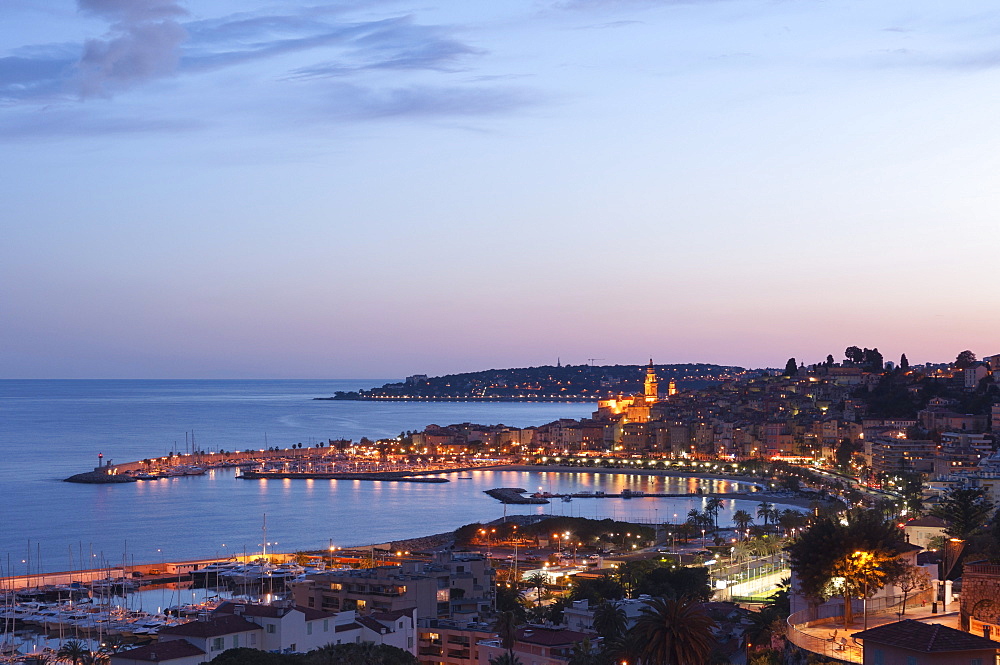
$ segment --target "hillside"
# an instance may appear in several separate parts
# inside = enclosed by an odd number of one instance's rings
[[[316,399],[358,400],[383,399],[522,401],[592,401],[621,393],[629,394],[641,391],[645,374],[646,365],[620,365],[604,366],[582,365],[561,365],[506,369],[495,369],[434,377],[414,376],[403,382],[386,384],[371,390],[352,392],[337,392],[333,397]],[[669,381],[674,379],[678,388],[684,390],[696,389],[717,383],[743,372],[744,368],[707,364],[670,364],[655,366],[661,393],[665,393]]]

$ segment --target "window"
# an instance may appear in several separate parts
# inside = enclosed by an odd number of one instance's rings
[[[328,632],[329,628],[329,620],[324,618],[323,623],[323,632]]]
[[[884,655],[882,649],[873,649],[873,661],[874,665],[884,665]]]
[[[306,634],[308,635],[312,635],[313,631],[313,622],[307,622],[306,625]]]
[[[257,642],[257,637],[256,633],[251,633],[250,636],[249,645],[252,647],[256,646]]]
[[[913,656],[908,656],[907,659],[907,664],[905,665],[917,665],[917,658]]]
[[[276,631],[276,626],[273,624],[267,624],[266,628],[266,632],[269,634],[274,634]]]
[[[220,651],[224,649],[224,638],[220,637],[218,638],[213,638],[211,646],[211,651]]]
[[[983,665],[982,660],[981,658],[974,658],[970,659],[970,665]]]
[[[232,647],[234,648],[238,648],[239,646],[239,635],[237,634],[238,635],[233,635],[232,643]]]

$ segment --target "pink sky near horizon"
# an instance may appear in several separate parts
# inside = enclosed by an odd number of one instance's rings
[[[633,0],[514,0],[508,3],[394,0],[329,4],[142,0],[126,15],[109,0],[42,0],[0,4],[0,229],[0,378],[156,378],[383,377],[563,363],[695,362],[781,367],[789,357],[815,363],[852,345],[878,347],[889,361],[948,362],[966,348],[981,356],[1000,353],[996,260],[1000,135],[993,101],[1000,102],[1000,8],[985,0],[957,4],[907,0],[870,3]]]

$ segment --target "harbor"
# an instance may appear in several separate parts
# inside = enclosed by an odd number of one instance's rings
[[[431,475],[502,467],[495,459],[485,460],[449,459],[435,460],[375,460],[365,457],[347,455],[330,441],[327,447],[268,449],[239,452],[201,452],[177,454],[116,464],[111,459],[104,461],[102,452],[98,454],[98,465],[90,471],[75,474],[65,479],[66,482],[89,484],[115,484],[204,475],[210,469],[238,468],[241,472],[237,477],[247,479],[327,479],[434,483],[449,482],[444,478],[425,478]]]

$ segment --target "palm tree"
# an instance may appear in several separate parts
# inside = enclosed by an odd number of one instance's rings
[[[507,650],[507,654],[511,659],[514,658],[513,653],[513,647],[516,640],[516,631],[518,623],[516,615],[510,611],[499,613],[494,628],[500,640],[501,646]],[[513,665],[511,662],[504,665]]]
[[[547,576],[541,572],[536,572],[531,575],[525,580],[529,585],[531,587],[536,589],[536,606],[541,603],[541,596],[542,590],[547,582]]]
[[[57,657],[62,660],[68,660],[72,661],[73,665],[79,665],[84,658],[90,654],[84,643],[78,640],[70,640],[57,650]]]
[[[712,649],[712,630],[717,624],[708,616],[702,605],[685,596],[678,599],[656,598],[646,601],[634,629],[637,634],[645,643],[642,650],[644,662],[660,665],[701,665],[707,661]]]
[[[100,651],[94,651],[92,652],[88,652],[81,660],[81,665],[107,665],[110,661],[110,656],[107,654]]]
[[[745,532],[750,524],[753,522],[753,516],[746,510],[741,509],[734,512],[732,520],[739,530]]]
[[[644,646],[644,642],[634,629],[626,632],[614,640],[605,644],[604,653],[611,657],[613,663],[622,663],[637,664],[642,662],[642,650]]]
[[[611,641],[617,639],[626,632],[628,620],[625,611],[618,603],[612,602],[605,602],[595,608],[593,620],[593,627],[596,632],[607,641]]]
[[[512,652],[508,652],[490,659],[489,660],[490,665],[523,665],[522,661],[516,656]]]
[[[706,502],[706,508],[705,513],[711,515],[713,520],[714,530],[718,533],[718,515],[721,508],[723,507],[724,503],[722,499],[717,497],[711,497]]]
[[[580,642],[575,643],[567,665],[599,665],[602,661],[600,654],[593,646],[589,639],[586,638]]]
[[[766,501],[763,501],[758,504],[758,508],[756,513],[757,517],[764,519],[764,526],[766,531],[770,519],[773,515],[774,505]]]

